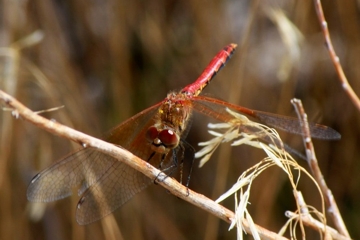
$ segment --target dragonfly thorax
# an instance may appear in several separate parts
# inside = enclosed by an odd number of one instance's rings
[[[180,135],[182,131],[186,128],[187,123],[190,116],[192,105],[188,95],[181,93],[175,93],[173,92],[168,94],[167,98],[166,98],[161,106],[158,111],[158,119],[159,123],[163,124],[167,127],[171,128]]]

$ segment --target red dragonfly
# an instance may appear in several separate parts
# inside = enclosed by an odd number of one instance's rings
[[[235,51],[237,44],[229,44],[216,55],[195,82],[185,87],[179,92],[170,92],[164,100],[146,109],[122,123],[110,131],[107,141],[125,148],[134,154],[171,175],[174,166],[181,165],[184,151],[187,146],[185,141],[180,138],[186,135],[188,121],[193,110],[209,116],[220,121],[225,122],[232,120],[233,116],[226,111],[226,107],[245,114],[273,127],[297,134],[302,134],[299,119],[254,110],[231,104],[220,100],[199,95],[202,91]],[[79,224],[87,224],[98,220],[114,211],[154,181],[118,160],[112,157],[91,148],[83,148],[70,154],[35,176],[28,187],[27,194],[28,200],[38,202],[47,202],[62,199],[71,195],[73,187],[78,187],[78,195],[81,196],[77,206],[76,219]],[[337,139],[341,136],[334,130],[326,126],[315,124],[310,124],[311,137],[326,139]]]

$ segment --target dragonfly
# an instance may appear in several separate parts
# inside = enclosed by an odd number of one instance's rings
[[[184,139],[187,133],[191,116],[194,111],[201,113],[219,121],[228,122],[235,118],[225,110],[228,108],[240,112],[265,124],[295,134],[302,134],[301,126],[298,119],[250,109],[232,104],[218,99],[199,95],[230,58],[236,49],[237,44],[229,44],[216,54],[195,82],[186,86],[180,92],[170,92],[165,99],[130,118],[109,131],[106,141],[124,148],[163,171],[169,174],[173,173],[173,167],[180,165],[184,161],[182,152],[189,148]],[[34,176],[29,185],[27,192],[28,201],[39,202],[49,202],[59,200],[71,196],[73,189],[77,187],[80,199],[77,205],[76,220],[81,225],[89,224],[102,218],[111,213],[123,205],[135,195],[155,181],[149,178],[117,159],[91,148],[83,148],[71,153],[41,172]],[[340,134],[329,127],[320,124],[310,123],[311,137],[325,139],[340,139]]]

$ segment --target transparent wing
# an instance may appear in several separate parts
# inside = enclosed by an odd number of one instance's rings
[[[58,200],[70,196],[74,187],[79,187],[79,196],[87,188],[95,183],[116,161],[115,159],[107,158],[101,153],[90,148],[86,149],[82,149],[70,154],[60,161],[35,176],[32,180],[27,191],[27,196],[28,200],[38,202],[48,202]]]
[[[42,172],[35,176],[28,187],[27,196],[30,201],[48,202],[64,198],[71,195],[74,187],[78,188],[78,194],[83,196],[78,203],[77,219],[80,224],[86,224],[97,220],[109,214],[122,205],[137,193],[152,183],[152,180],[118,160],[112,157],[97,151],[91,148],[86,148],[72,153]],[[145,132],[154,122],[153,116],[161,103],[160,102],[129,119],[110,131],[107,140],[112,143],[119,145],[127,149],[142,159],[147,160],[152,152],[151,148],[145,138]],[[159,166],[162,157],[157,154],[150,161],[155,167]],[[167,161],[171,158],[170,153],[166,158]]]
[[[269,126],[295,134],[302,135],[302,129],[299,121],[297,118],[285,116],[254,110],[239,106],[220,100],[203,96],[194,96],[193,99],[194,99],[193,104],[195,110],[209,116],[221,121],[226,122],[234,118],[233,116],[226,111],[226,107],[227,108],[243,113],[258,120],[263,123]],[[342,137],[338,132],[331,128],[323,125],[313,123],[309,123],[310,132],[312,137],[320,139],[333,140],[339,139]]]
[[[153,181],[141,173],[128,166],[128,165],[117,162],[108,171],[96,184],[88,188],[78,203],[76,215],[77,222],[82,225],[90,223],[99,219],[109,214],[121,206],[139,192],[148,186]]]

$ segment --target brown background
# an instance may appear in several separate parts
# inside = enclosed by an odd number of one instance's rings
[[[119,0],[95,1],[5,1],[0,2],[0,45],[2,49],[0,59],[0,88],[15,96],[34,111],[64,105],[64,109],[43,115],[84,132],[100,138],[102,133],[140,111],[163,99],[168,91],[180,89],[194,80],[214,55],[227,44],[233,42],[240,45],[233,57],[204,92],[233,103],[259,110],[295,116],[289,99],[296,97],[302,100],[310,120],[331,126],[343,135],[340,141],[315,141],[318,159],[328,185],[332,190],[353,239],[359,238],[360,206],[359,113],[342,90],[332,63],[326,50],[312,1],[123,1]],[[33,176],[78,145],[49,134],[20,119],[16,120],[6,111],[0,113],[0,239],[109,239],[122,237],[126,239],[235,239],[236,231],[228,231],[228,224],[169,194],[159,186],[152,186],[134,198],[111,217],[84,227],[76,224],[74,216],[77,196],[43,206],[30,205],[26,198],[26,187]],[[334,45],[346,74],[355,91],[359,94],[360,65],[360,7],[355,0],[342,1],[325,1],[324,8]],[[190,188],[214,199],[231,186],[242,172],[265,157],[264,152],[248,147],[229,148],[225,145],[203,168],[194,170],[191,180]],[[292,193],[286,177],[280,170],[273,168],[266,171],[255,181],[251,194],[249,210],[256,224],[277,232],[286,221],[284,211],[296,209]],[[269,12],[272,8],[282,11],[302,34],[298,45],[287,46]],[[198,149],[197,142],[210,139],[205,126],[211,119],[196,115],[187,140]],[[11,54],[11,45],[37,30],[43,30],[44,38],[40,43],[23,49],[17,59]],[[319,208],[320,201],[313,184],[304,177],[298,185],[308,203]],[[301,151],[301,137],[282,134],[284,141]],[[320,235],[307,228],[307,239],[317,239]],[[223,204],[233,210],[234,203],[231,197]],[[289,30],[284,36],[294,37]],[[34,221],[36,213],[40,219]],[[306,166],[300,159],[299,164]]]

